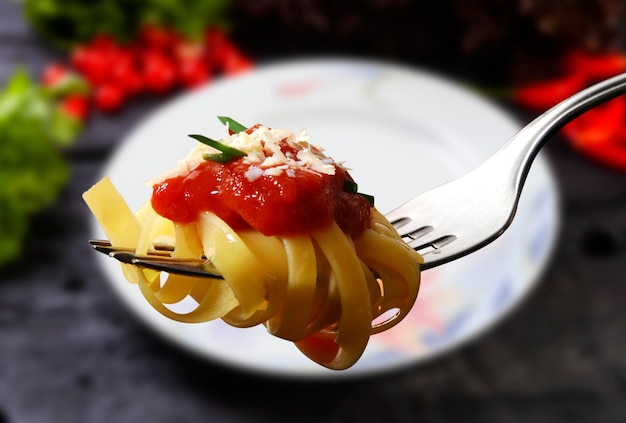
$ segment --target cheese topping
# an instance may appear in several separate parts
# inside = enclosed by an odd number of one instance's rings
[[[294,170],[304,170],[322,174],[335,175],[335,166],[343,166],[324,154],[323,148],[309,143],[310,137],[304,129],[296,133],[286,129],[276,129],[258,125],[245,132],[230,134],[227,127],[225,137],[218,141],[223,144],[241,151],[245,153],[244,162],[250,164],[250,168],[246,173],[246,177],[250,182],[264,175],[271,176],[277,176],[285,172],[289,176],[295,175]],[[220,153],[219,151],[205,144],[200,143],[183,159],[178,161],[176,167],[147,182],[150,186],[172,177],[188,174],[204,160],[203,155]]]

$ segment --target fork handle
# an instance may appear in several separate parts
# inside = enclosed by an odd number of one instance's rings
[[[561,128],[585,112],[626,92],[626,72],[593,85],[564,100],[537,117],[516,134],[482,166],[490,168],[495,167],[501,169],[505,166],[509,169],[518,169],[513,181],[506,181],[513,183],[519,196],[532,162],[544,143]],[[507,174],[507,172],[501,172],[498,174]]]

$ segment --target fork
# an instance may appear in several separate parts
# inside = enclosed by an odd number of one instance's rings
[[[591,86],[564,100],[537,117],[519,131],[490,158],[468,174],[427,191],[408,201],[385,215],[398,231],[404,241],[425,257],[421,270],[433,268],[465,256],[482,248],[501,236],[510,225],[515,215],[524,183],[534,159],[547,140],[565,125],[593,107],[626,93],[626,72]],[[157,246],[146,256],[135,256],[132,251],[113,248],[107,241],[90,240],[94,248],[123,262],[158,270],[195,276],[221,277],[206,259],[181,261],[168,256],[173,247]]]
[[[489,159],[468,174],[423,193],[385,215],[399,231],[406,242],[424,256],[423,270],[444,264],[467,255],[487,245],[499,237],[510,225],[515,215],[524,183],[535,157],[547,140],[563,126],[594,107],[626,92],[626,72],[591,86],[559,103],[537,117],[519,131]]]

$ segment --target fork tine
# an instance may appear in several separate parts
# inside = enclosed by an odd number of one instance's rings
[[[435,267],[449,260],[447,259],[443,260],[443,256],[439,256],[443,247],[457,240],[457,236],[450,234],[445,234],[431,226],[428,226],[407,232],[399,231],[403,240],[412,248],[424,257],[424,261],[420,267],[423,271]]]
[[[423,255],[433,252],[457,239],[455,235],[447,235],[439,236],[432,225],[420,226],[414,229],[415,225],[410,225],[413,220],[407,216],[392,223],[404,241],[416,251]],[[428,259],[422,266],[423,269],[428,267]]]
[[[412,247],[422,255],[433,252],[455,241],[458,238],[454,235],[444,235],[446,236],[439,237],[426,242],[423,242]]]
[[[423,271],[448,262],[458,257],[457,251],[464,243],[459,240],[462,236],[463,232],[450,232],[453,227],[457,231],[461,231],[466,225],[450,224],[460,219],[459,213],[454,204],[454,200],[459,194],[444,192],[451,189],[458,182],[450,182],[434,189],[423,193],[386,214],[404,241],[424,257],[424,263],[420,266]],[[450,244],[459,244],[455,248]]]
[[[188,276],[224,279],[206,258],[198,259],[183,259],[171,257],[172,247],[168,245],[154,245],[155,249],[149,251],[147,256],[136,256],[131,249],[115,247],[114,248],[108,240],[90,240],[90,244],[94,247],[95,250],[116,259],[122,263],[130,264],[145,268]]]
[[[131,264],[149,269],[188,276],[224,279],[212,266],[209,261],[196,259],[168,259],[162,258],[137,256],[128,252],[120,251],[109,254],[110,256],[123,263]]]
[[[109,254],[122,251],[127,252],[133,252],[134,249],[119,247],[113,247],[110,242],[111,241],[105,240],[93,239],[89,241],[95,250],[104,254]],[[173,252],[173,247],[169,245],[165,244],[155,244],[153,249],[148,250],[147,254],[150,256],[165,257],[171,257],[171,252]]]

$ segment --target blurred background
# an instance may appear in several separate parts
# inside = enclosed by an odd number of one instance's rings
[[[626,420],[626,317],[623,312],[626,253],[626,99],[617,99],[567,125],[546,148],[546,156],[555,176],[561,197],[562,226],[554,253],[536,289],[505,321],[469,344],[425,364],[374,377],[340,382],[273,379],[218,366],[173,347],[144,326],[124,307],[95,266],[93,252],[85,247],[90,232],[88,211],[79,197],[95,180],[121,139],[138,123],[173,97],[225,78],[231,78],[275,61],[315,57],[350,57],[380,60],[432,71],[463,84],[524,122],[553,104],[592,83],[626,71],[624,0],[455,0],[440,2],[397,0],[326,1],[320,0],[93,0],[0,0],[0,423],[182,421],[327,421],[540,422],[617,422]]]

